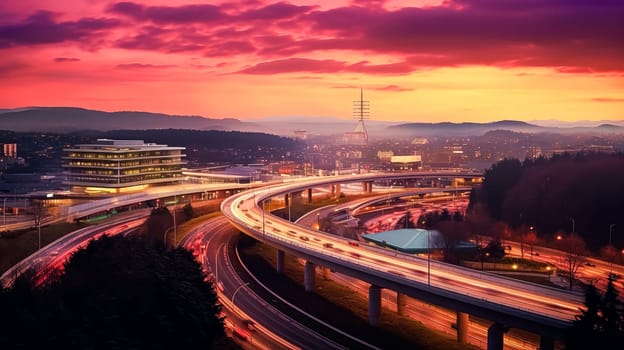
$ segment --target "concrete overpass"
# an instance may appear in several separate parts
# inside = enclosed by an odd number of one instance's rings
[[[285,196],[290,193],[307,190],[317,186],[333,186],[338,191],[341,183],[358,182],[366,184],[381,180],[440,177],[468,178],[482,176],[474,173],[393,173],[387,174],[370,174],[310,179],[247,191],[227,198],[222,204],[221,210],[232,224],[250,236],[278,248],[277,271],[283,270],[283,259],[286,252],[305,259],[305,287],[309,292],[314,289],[315,266],[322,266],[370,283],[369,296],[369,323],[376,324],[381,308],[381,288],[388,288],[398,292],[397,304],[401,305],[401,295],[408,295],[421,300],[457,311],[458,341],[465,340],[466,326],[469,314],[494,321],[488,332],[488,349],[503,349],[503,333],[510,327],[523,329],[540,335],[540,349],[554,349],[554,339],[560,339],[582,306],[583,296],[578,294],[459,267],[367,245],[296,225],[288,221],[266,213],[261,207],[264,201],[276,196]]]

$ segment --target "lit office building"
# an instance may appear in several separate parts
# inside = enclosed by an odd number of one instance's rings
[[[182,177],[182,167],[185,163],[184,147],[173,147],[151,143],[145,143],[141,140],[121,140],[99,139],[93,144],[80,144],[70,148],[64,149],[63,166],[68,179],[63,183],[71,186],[72,192],[93,193],[122,193],[140,191],[150,186],[177,183]]]

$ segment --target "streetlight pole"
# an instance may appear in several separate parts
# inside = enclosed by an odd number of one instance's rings
[[[615,224],[610,224],[609,229],[609,245],[613,244],[612,243],[612,230],[614,226],[615,228]]]
[[[320,230],[320,212],[317,212],[317,229]]]
[[[244,283],[237,287],[232,296],[232,304],[235,305],[235,297],[237,293],[242,287],[247,286],[251,283]]]
[[[263,234],[266,234],[265,223],[265,200],[263,200],[262,203],[262,222]]]
[[[173,221],[174,239],[174,248],[176,245],[177,237],[176,218],[176,212],[177,196],[174,196],[173,215]]]
[[[3,203],[3,227],[6,232],[6,204],[7,198],[4,198]]]
[[[570,219],[572,223],[572,233],[576,232],[575,231],[575,221],[571,216]]]
[[[612,239],[612,230],[615,225],[616,224],[610,224],[609,229],[609,249],[611,248],[612,242],[611,237]],[[612,274],[613,258],[612,256],[610,259],[610,267],[609,278],[612,278]]]
[[[289,194],[285,195],[287,196],[288,202],[288,218],[290,222],[291,220],[291,208],[292,196]]]
[[[430,265],[431,260],[431,256],[430,237],[430,231],[427,227],[427,236],[428,256],[427,264],[428,272],[428,284],[430,287],[431,283],[431,263]]]
[[[166,249],[166,239],[167,233],[173,229],[174,229],[175,225],[171,227],[166,230],[163,237],[163,242]],[[174,241],[174,245],[175,247],[175,243]]]

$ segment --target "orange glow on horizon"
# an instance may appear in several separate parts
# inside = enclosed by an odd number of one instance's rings
[[[560,32],[544,33],[544,39],[531,32],[492,33],[500,19],[473,21],[478,5],[471,0],[437,1],[388,1],[383,5],[354,6],[350,1],[313,2],[309,1],[241,3],[234,7],[231,2],[174,1],[111,3],[62,0],[50,3],[27,0],[0,4],[0,50],[2,54],[0,108],[35,106],[70,106],[109,111],[130,110],[245,120],[276,116],[333,117],[351,119],[351,102],[359,97],[359,87],[364,89],[365,99],[371,101],[371,116],[373,120],[427,122],[484,122],[509,119],[526,121],[552,119],[564,121],[624,120],[624,57],[612,50],[591,48],[593,32],[562,23]],[[462,27],[460,22],[427,26],[427,18],[462,17],[469,27]],[[586,10],[590,26],[602,23],[604,13]],[[558,9],[526,7],[529,14],[553,13]],[[576,37],[585,48],[567,46]],[[492,7],[493,17],[508,14]],[[600,40],[612,40],[602,32]],[[622,15],[619,7],[612,16]]]

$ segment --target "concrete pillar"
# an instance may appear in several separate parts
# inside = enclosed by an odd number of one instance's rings
[[[307,200],[308,204],[312,203],[312,188],[308,188],[310,189],[307,189]]]
[[[290,195],[289,194],[285,194],[284,201],[285,199],[285,207],[288,207],[289,205],[290,197],[289,199]]]
[[[285,253],[283,250],[279,250],[279,248],[276,252],[276,271],[281,274],[284,272],[284,261]]]
[[[362,192],[365,193],[369,193],[368,190],[368,182],[362,182]]]
[[[504,333],[505,329],[503,324],[494,322],[488,329],[487,340],[487,350],[503,350],[504,337]]]
[[[540,336],[540,340],[539,349],[542,350],[554,350],[554,340],[553,338],[549,336],[542,335]]]
[[[331,280],[331,269],[329,267],[325,267],[324,269],[323,267],[323,276],[325,280]]]
[[[468,334],[469,314],[462,312],[456,312],[456,323],[457,337],[457,341],[462,344],[467,344]]]
[[[396,301],[397,309],[397,313],[402,316],[406,316],[407,299],[407,295],[397,292]]]
[[[369,299],[368,308],[369,324],[372,326],[377,326],[381,310],[381,287],[373,285],[369,286]]]
[[[304,283],[305,291],[308,292],[313,292],[314,290],[315,276],[315,266],[313,263],[306,261],[305,265],[304,266]]]
[[[337,184],[333,186],[333,192],[335,196],[335,197],[339,198],[341,193],[341,184]]]

